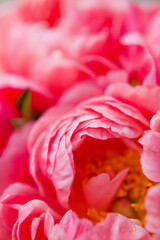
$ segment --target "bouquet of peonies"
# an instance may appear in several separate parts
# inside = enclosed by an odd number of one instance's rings
[[[145,3],[140,5],[126,0],[21,0],[5,3],[0,6],[0,154],[0,240],[6,240],[160,240],[160,2]]]

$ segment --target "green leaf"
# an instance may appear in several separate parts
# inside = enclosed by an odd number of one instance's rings
[[[16,129],[17,129],[24,125],[26,122],[27,121],[23,118],[12,118],[11,120],[11,124],[15,130]]]
[[[130,83],[133,87],[141,84],[140,83],[138,80],[134,79],[133,78],[130,82]]]
[[[28,120],[32,119],[33,113],[32,114],[31,103],[31,93],[29,89],[26,89],[19,97],[17,101],[17,106],[18,108],[21,112],[23,117]]]

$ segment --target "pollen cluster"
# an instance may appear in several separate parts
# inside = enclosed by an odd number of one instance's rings
[[[142,171],[140,163],[140,157],[138,153],[134,150],[130,148],[126,148],[120,155],[118,153],[114,152],[108,152],[107,151],[105,165],[106,163],[106,169],[111,171],[115,173],[116,174],[121,170],[129,167],[129,171],[121,185],[115,197],[113,205],[113,209],[114,211],[119,210],[120,213],[122,213],[128,217],[135,218],[139,219],[142,223],[143,224],[144,224],[145,218],[144,199],[147,191],[153,184],[151,181],[146,178]],[[126,211],[123,210],[126,209]]]
[[[122,142],[116,140],[115,144],[119,144],[119,146],[113,146],[113,142],[111,140],[110,143],[105,146],[104,144],[102,148],[97,146],[97,150],[89,154],[81,160],[77,161],[77,168],[79,179],[81,179],[81,184],[83,188],[90,178],[104,172],[108,173],[112,179],[122,170],[128,168],[128,173],[123,181],[114,198],[110,208],[103,211],[99,211],[96,209],[92,209],[88,208],[87,211],[86,216],[94,223],[101,221],[105,218],[108,212],[117,212],[122,214],[127,217],[140,220],[141,224],[144,225],[146,213],[144,207],[144,201],[147,190],[154,184],[150,180],[146,178],[142,171],[140,161],[140,155],[136,151],[129,147],[124,145]]]

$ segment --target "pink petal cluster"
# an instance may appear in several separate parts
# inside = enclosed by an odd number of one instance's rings
[[[79,219],[75,213],[71,211],[66,212],[65,214],[58,223],[59,215],[54,212],[43,200],[39,198],[37,190],[33,187],[26,184],[15,183],[10,186],[4,193],[1,198],[1,213],[5,224],[8,228],[13,239],[47,239],[51,240],[56,239],[62,240],[63,239],[69,240],[78,239],[108,239],[128,239],[130,240],[135,239],[140,240],[142,239],[149,240],[150,238],[149,234],[142,228],[129,220],[125,217],[119,214],[108,214],[107,218],[101,223],[99,223],[95,226],[88,220],[84,218]],[[9,210],[12,215],[12,220],[8,214]],[[116,231],[113,229],[116,228]]]
[[[160,240],[160,63],[160,49],[159,45],[160,33],[160,2],[151,2],[140,4],[124,0],[19,0],[0,4],[0,168],[0,240],[138,240]]]

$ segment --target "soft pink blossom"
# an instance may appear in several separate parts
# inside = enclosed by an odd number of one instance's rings
[[[37,240],[41,239],[54,240],[143,240],[160,239],[160,160],[160,81],[160,74],[159,67],[160,53],[159,40],[160,6],[159,2],[140,5],[124,0],[22,0],[5,5],[0,10],[0,121],[1,128],[0,149],[0,216],[0,239],[5,240]],[[25,92],[29,92],[27,114],[19,105],[19,101]],[[21,127],[14,129],[19,119]]]
[[[76,212],[79,216],[85,216],[86,209],[91,208],[100,211],[107,209],[110,211],[113,199],[117,191],[124,180],[129,170],[125,168],[115,175],[109,172],[103,172],[89,177],[84,185],[79,185],[83,180],[83,167],[81,172],[78,161],[84,162],[85,167],[85,156],[94,158],[94,152],[100,149],[112,149],[116,152],[125,147],[133,148],[138,154],[142,153],[141,158],[142,169],[147,177],[153,181],[160,181],[156,179],[159,174],[153,161],[151,167],[150,159],[146,153],[146,160],[142,160],[147,150],[141,146],[147,144],[155,149],[158,149],[158,141],[144,141],[140,140],[140,146],[137,139],[141,137],[149,132],[149,121],[159,107],[159,103],[157,103],[155,96],[159,97],[159,86],[154,86],[132,87],[128,85],[124,85],[128,91],[124,92],[120,91],[120,85],[116,84],[109,87],[108,92],[115,89],[116,97],[122,101],[107,96],[99,97],[90,99],[78,105],[75,109],[60,118],[52,124],[50,123],[49,128],[41,134],[31,150],[30,171],[38,187],[41,196],[45,197],[51,205],[51,199],[60,204],[59,211],[64,211],[71,209]],[[151,119],[151,128],[152,132],[159,129],[159,112]],[[149,200],[149,193],[144,197],[146,210],[146,219],[150,219],[150,211],[146,204]],[[90,235],[96,236],[95,229],[93,234],[84,235],[88,240]],[[148,168],[151,174],[147,174],[145,168],[149,162]],[[157,171],[157,175],[151,172],[154,167]],[[147,227],[150,220],[146,220],[146,228],[150,231]],[[63,234],[59,228],[57,225],[57,232]],[[156,154],[152,154],[156,159]],[[97,223],[97,228],[101,223]],[[154,204],[152,208],[154,212]]]
[[[28,77],[50,91],[58,97],[63,91],[77,82],[84,80],[89,78],[104,89],[109,84],[116,81],[134,83],[135,79],[140,84],[146,83],[153,84],[158,83],[155,67],[155,60],[150,53],[142,30],[144,26],[149,20],[149,16],[155,15],[156,11],[154,6],[149,10],[132,3],[122,0],[120,5],[115,0],[111,3],[103,0],[99,1],[75,1],[68,0],[64,1],[50,0],[37,1],[31,4],[30,0],[24,0],[15,4],[8,14],[4,14],[1,21],[0,28],[0,64],[3,71],[22,75]],[[122,77],[113,77],[122,71]],[[12,60],[16,54],[16,62]],[[114,80],[110,80],[112,75]],[[100,74],[102,77],[99,82]],[[23,41],[23,49],[21,46]],[[145,17],[145,23],[143,17]]]
[[[42,195],[54,198],[63,206],[61,207],[68,209],[70,205],[75,205],[76,201],[74,199],[81,192],[71,191],[71,190],[76,172],[76,164],[74,161],[74,155],[80,148],[79,154],[84,152],[92,146],[107,144],[107,139],[115,139],[119,139],[120,142],[126,139],[130,139],[131,140],[127,143],[137,149],[136,143],[134,143],[134,139],[141,136],[146,128],[148,128],[148,121],[141,113],[141,112],[131,106],[108,97],[99,97],[87,101],[78,107],[72,112],[63,117],[58,121],[52,124],[48,131],[44,132],[40,136],[31,152],[30,170],[34,179],[37,184]],[[109,176],[105,172],[106,178],[102,182],[106,181],[113,186]],[[117,177],[121,182],[126,173],[122,172]],[[81,148],[81,145],[85,147],[83,141],[86,145],[86,148]],[[110,191],[111,188],[107,188],[109,193]],[[104,197],[102,192],[101,200]],[[113,196],[107,204],[109,204]]]

